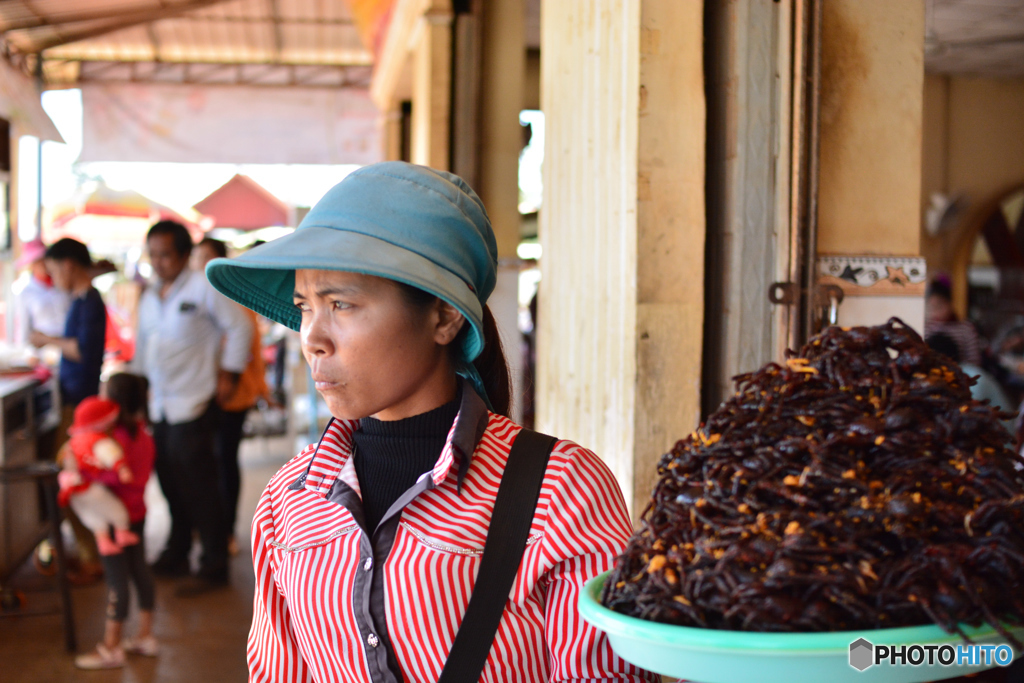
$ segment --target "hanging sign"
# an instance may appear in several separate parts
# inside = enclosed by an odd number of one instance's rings
[[[79,161],[143,161],[152,162],[286,164],[370,164],[383,159],[377,110],[365,88],[271,88],[267,87],[104,83],[82,85],[83,115],[83,149]]]

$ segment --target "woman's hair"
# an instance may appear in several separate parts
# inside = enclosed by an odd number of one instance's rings
[[[488,306],[483,305],[483,325],[484,347],[473,363],[481,377],[483,385],[495,413],[508,417],[510,415],[512,398],[510,374],[495,320]],[[432,305],[439,297],[424,290],[402,283],[397,283],[409,304],[418,309],[425,309]],[[471,327],[467,320],[455,339],[449,345],[449,350],[453,356],[459,351]]]
[[[117,403],[120,407],[120,413],[118,419],[118,424],[126,428],[133,439],[136,435],[141,420],[146,420],[146,414],[148,383],[147,379],[143,376],[126,373],[118,373],[111,376],[107,381],[106,391],[109,399]]]
[[[927,296],[938,296],[947,301],[952,302],[952,294],[951,287],[947,280],[940,275],[935,278],[929,285],[927,289]]]
[[[926,338],[927,345],[933,350],[946,356],[953,361],[958,363],[961,361],[959,348],[956,342],[951,336],[944,333],[934,333]]]

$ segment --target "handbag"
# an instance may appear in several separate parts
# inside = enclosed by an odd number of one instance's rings
[[[464,683],[479,681],[524,553],[549,457],[557,439],[523,428],[517,435],[508,457],[497,495],[474,588],[464,616],[441,674],[438,683]]]

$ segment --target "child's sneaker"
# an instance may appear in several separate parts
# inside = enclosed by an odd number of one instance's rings
[[[123,650],[128,653],[152,657],[157,656],[159,649],[159,645],[154,636],[150,635],[142,638],[127,638],[122,641]]]
[[[96,646],[95,651],[75,658],[75,665],[81,669],[92,670],[111,669],[123,667],[125,660],[125,655],[124,651],[121,647],[107,648],[101,643]]]
[[[53,550],[49,542],[44,540],[37,547],[33,554],[33,563],[37,571],[44,576],[52,576],[56,574],[57,568],[54,555]]]
[[[105,556],[115,555],[121,553],[122,549],[121,545],[113,540],[108,533],[102,532],[95,534],[97,549],[100,555]]]
[[[134,545],[138,544],[140,540],[138,535],[128,529],[115,529],[114,539],[117,544],[122,547]]]

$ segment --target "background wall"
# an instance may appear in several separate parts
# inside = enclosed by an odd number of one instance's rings
[[[1000,193],[1024,181],[1024,79],[998,79],[957,76],[927,75],[924,85],[924,126],[921,205],[922,218],[932,193],[963,194],[969,204],[965,218],[952,230],[935,238],[928,237],[922,224],[922,253],[927,259],[930,272],[951,270],[957,250],[971,247],[965,232],[977,209]]]
[[[818,251],[824,254],[875,254],[918,255],[919,246],[924,10],[924,1],[854,0],[833,0],[823,3],[820,173]]]
[[[924,68],[925,2],[921,0],[829,0],[823,3],[822,22],[820,144],[817,247],[818,255],[864,257],[884,267],[893,279],[889,290],[876,293],[872,283],[849,282],[839,277],[846,298],[837,312],[840,325],[875,325],[895,315],[919,331],[924,325],[924,278],[918,258],[920,247],[920,205],[922,152],[922,108]]]

